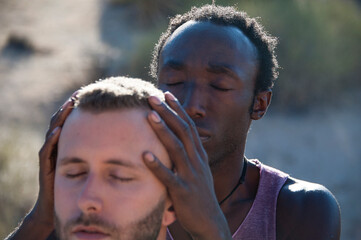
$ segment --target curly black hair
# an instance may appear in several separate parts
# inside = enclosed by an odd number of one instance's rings
[[[276,58],[275,49],[278,42],[277,39],[264,30],[263,26],[254,18],[249,17],[244,11],[238,11],[233,7],[227,7],[212,5],[205,5],[199,8],[197,7],[192,7],[190,11],[185,13],[182,15],[177,15],[170,20],[167,30],[162,34],[158,42],[155,46],[150,67],[150,73],[153,78],[157,79],[158,73],[159,56],[167,40],[178,27],[191,20],[202,22],[208,21],[212,23],[224,26],[233,26],[241,30],[250,40],[255,46],[258,52],[258,56],[260,65],[256,83],[255,92],[264,91],[272,88],[278,76],[278,63]]]

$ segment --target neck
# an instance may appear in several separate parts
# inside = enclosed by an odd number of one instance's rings
[[[210,168],[212,172],[214,183],[214,187],[215,191],[218,201],[220,201],[226,197],[232,190],[238,182],[242,172],[243,168],[244,155],[244,151],[237,151],[229,156],[222,159],[222,161],[219,161],[217,165]]]

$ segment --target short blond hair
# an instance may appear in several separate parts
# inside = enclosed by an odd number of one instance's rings
[[[158,89],[151,83],[137,78],[121,77],[113,77],[97,81],[81,88],[77,94],[77,98],[74,105],[76,108],[97,113],[109,110],[114,110],[128,108],[150,108],[147,98],[150,96],[156,96],[164,102],[164,95],[162,91]]]

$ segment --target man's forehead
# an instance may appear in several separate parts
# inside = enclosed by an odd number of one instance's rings
[[[186,54],[185,52],[179,50],[191,49],[198,50],[200,46],[213,42],[213,48],[208,50],[214,50],[216,47],[219,51],[219,53],[215,55],[216,51],[208,51],[208,56],[214,55],[215,60],[223,56],[222,48],[226,48],[234,50],[238,50],[239,53],[246,53],[247,56],[252,56],[255,60],[257,57],[257,50],[255,46],[241,30],[235,26],[223,25],[218,24],[207,21],[193,21],[193,20],[185,23],[175,30],[167,40],[161,52],[161,58],[165,56],[173,58],[182,56],[182,52]],[[176,55],[174,51],[178,53]]]
[[[201,40],[207,40],[204,38],[204,34],[212,35],[214,37],[218,36],[231,35],[235,35],[238,41],[249,41],[248,37],[244,34],[242,30],[232,25],[223,25],[211,22],[212,21],[198,21],[190,20],[177,28],[170,36],[166,41],[165,46],[169,42],[177,39],[186,37],[191,38],[197,38],[197,37]]]
[[[85,125],[97,127],[98,126],[105,130],[108,128],[113,128],[124,127],[127,125],[133,126],[133,125],[138,127],[128,128],[129,129],[136,130],[143,126],[147,125],[146,116],[151,110],[140,107],[138,108],[125,108],[112,110],[108,110],[100,112],[90,110],[86,110],[79,108],[75,108],[71,113],[66,121],[66,125],[79,127]]]
[[[163,154],[165,150],[151,128],[146,118],[147,115],[150,110],[142,109],[129,109],[118,111],[107,111],[103,113],[95,113],[84,111],[80,109],[76,109],[71,115],[65,124],[59,140],[59,159],[73,158],[77,158],[85,161],[94,156],[104,162],[120,166],[129,165],[129,160],[137,164],[144,165],[142,158],[142,152],[153,150],[159,154]]]
[[[116,158],[111,158],[109,159],[103,159],[102,163],[103,165],[114,166],[123,167],[131,169],[145,169],[145,166],[139,162],[132,161],[128,159]],[[58,166],[64,166],[72,164],[82,164],[86,165],[90,163],[91,163],[92,159],[83,159],[79,157],[65,157],[58,160],[59,161]]]
[[[221,69],[225,72],[229,72],[236,75],[237,79],[241,79],[245,80],[250,79],[252,82],[257,73],[259,61],[258,56],[258,52],[255,46],[241,30],[233,26],[225,26],[209,22],[203,22],[189,21],[178,28],[167,41],[160,54],[159,65],[160,74],[169,70],[192,71],[212,71]]]
[[[63,132],[68,141],[75,140],[82,140],[86,143],[93,143],[99,145],[105,144],[112,145],[116,145],[116,142],[130,145],[143,138],[145,140],[137,143],[143,145],[149,140],[156,136],[153,132],[146,118],[148,113],[151,110],[140,109],[136,109],[113,110],[99,113],[95,113],[78,109],[71,113],[69,120],[65,124],[62,132]]]

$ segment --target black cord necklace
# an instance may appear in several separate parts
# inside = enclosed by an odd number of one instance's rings
[[[243,168],[242,173],[236,185],[231,191],[224,199],[219,202],[219,206],[220,205],[228,199],[235,191],[240,185],[244,183],[247,167],[247,160],[245,157],[243,163]]]

